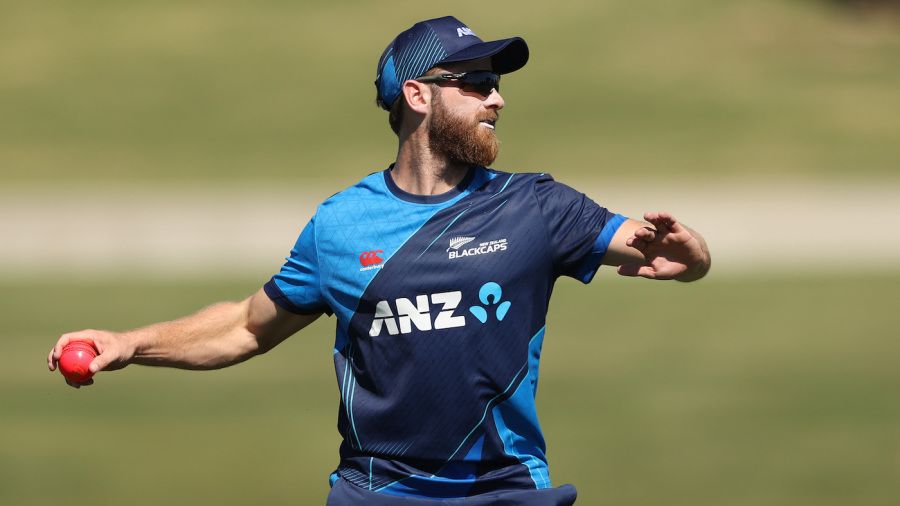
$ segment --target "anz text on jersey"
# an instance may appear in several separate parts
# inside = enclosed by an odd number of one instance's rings
[[[398,317],[395,318],[388,300],[380,301],[376,306],[375,313],[369,335],[375,337],[380,335],[383,327],[386,327],[389,335],[406,334],[411,332],[413,324],[419,331],[427,331],[466,326],[465,316],[454,316],[453,311],[459,304],[463,294],[459,291],[431,294],[430,299],[432,304],[442,304],[442,309],[432,324],[428,295],[418,295],[414,305],[408,298],[398,298],[395,303]]]
[[[369,333],[370,338],[380,336],[385,327],[389,335],[406,334],[412,332],[413,325],[420,331],[439,330],[466,326],[466,319],[464,315],[453,315],[462,298],[462,291],[454,291],[425,295],[417,295],[415,305],[409,298],[399,298],[395,300],[396,317],[389,302],[385,299],[377,303],[373,320]],[[480,323],[485,324],[491,319],[488,309],[492,311],[497,321],[503,321],[512,305],[509,300],[503,301],[503,288],[495,282],[489,281],[482,285],[478,293],[478,300],[487,307],[476,305],[469,307],[469,311]],[[441,308],[433,322],[432,321],[430,304],[440,304]]]

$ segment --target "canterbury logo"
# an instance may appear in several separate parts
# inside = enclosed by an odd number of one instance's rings
[[[383,253],[383,250],[374,250],[361,253],[359,258],[360,264],[364,267],[366,267],[382,263],[383,259],[377,255]]]
[[[470,28],[466,27],[459,27],[461,28],[457,28],[457,31],[458,37],[462,37],[467,35],[472,36],[476,36],[476,35]]]
[[[450,238],[449,247],[447,250],[449,253],[450,249],[457,250],[464,245],[470,242],[474,241],[475,237],[456,237],[451,239]]]

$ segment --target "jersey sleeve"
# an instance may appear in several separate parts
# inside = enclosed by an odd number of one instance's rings
[[[555,181],[551,176],[544,174],[536,180],[534,189],[541,214],[549,235],[549,246],[555,270],[558,275],[565,275],[579,280],[584,283],[590,283],[601,263],[614,234],[626,219],[624,216],[608,211],[583,194],[564,184]]]
[[[325,312],[331,315],[332,311],[325,300],[321,291],[320,274],[315,234],[315,217],[313,217],[305,227],[295,244],[279,273],[273,276],[264,286],[264,290],[271,300],[283,308],[296,314],[313,314]]]

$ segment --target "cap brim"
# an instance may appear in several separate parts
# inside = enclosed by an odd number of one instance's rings
[[[523,67],[528,62],[529,52],[526,42],[520,36],[507,39],[478,43],[450,55],[440,61],[436,65],[443,63],[454,63],[479,59],[488,57],[492,57],[492,70],[499,74],[511,73]]]

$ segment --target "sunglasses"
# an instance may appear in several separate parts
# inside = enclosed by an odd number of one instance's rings
[[[489,71],[470,71],[472,72],[451,73],[415,78],[416,81],[424,83],[432,83],[451,82],[456,84],[464,91],[477,93],[485,97],[489,96],[493,90],[499,91],[500,75]]]

